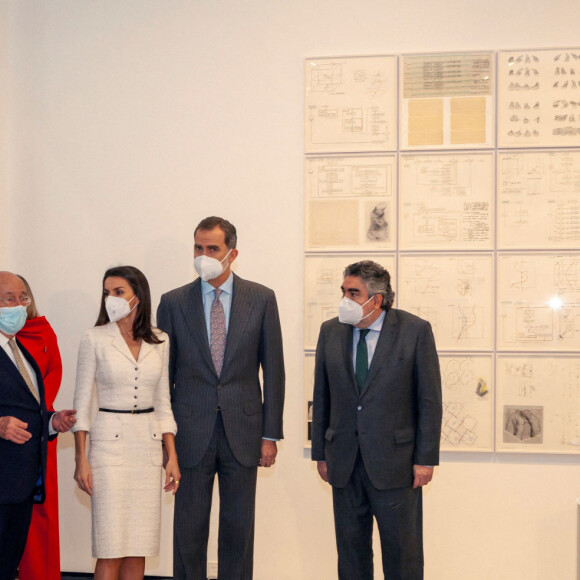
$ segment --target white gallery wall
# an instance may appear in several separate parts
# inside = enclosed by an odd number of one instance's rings
[[[255,580],[330,580],[337,577],[330,489],[318,477],[304,445],[302,366],[303,227],[303,62],[306,57],[417,52],[578,46],[579,0],[491,0],[477,3],[467,0],[396,2],[373,0],[0,0],[0,268],[23,273],[32,285],[39,306],[58,334],[64,366],[64,376],[57,407],[72,406],[77,348],[83,331],[96,320],[102,273],[110,265],[131,264],[143,270],[151,284],[155,307],[161,293],[193,279],[192,233],[197,221],[209,215],[223,215],[237,226],[240,238],[236,273],[274,288],[279,300],[287,368],[286,433],[275,468],[260,472],[258,485]],[[445,453],[425,496],[425,538],[426,576],[429,580],[572,579],[576,570],[576,497],[580,495],[580,457],[567,456]],[[90,547],[90,505],[72,481],[74,466],[73,438],[70,434],[59,437],[59,464],[62,570],[92,571]],[[148,574],[171,576],[171,498],[165,498],[161,556],[148,561]],[[210,542],[210,560],[216,552],[215,527]],[[380,549],[375,541],[379,576]]]

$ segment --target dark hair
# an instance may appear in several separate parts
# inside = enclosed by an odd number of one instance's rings
[[[122,278],[128,282],[139,301],[136,307],[137,311],[133,324],[133,337],[136,341],[140,339],[150,344],[158,344],[162,342],[152,330],[151,317],[151,300],[149,284],[143,273],[138,269],[132,266],[119,266],[107,269],[103,277],[103,289],[105,280],[110,277],[118,277]],[[95,326],[101,326],[109,323],[109,318],[105,306],[105,295],[103,291],[101,299],[100,311]]]
[[[226,246],[230,249],[236,248],[237,242],[237,235],[236,228],[228,221],[223,218],[214,216],[210,216],[202,220],[197,226],[194,232],[194,238],[198,230],[211,230],[218,227],[224,232]]]
[[[27,295],[30,297],[31,301],[27,308],[27,320],[30,320],[39,316],[40,316],[37,309],[32,291],[27,281],[24,277],[19,274],[15,274],[20,278],[24,284],[26,289]]]
[[[392,290],[390,282],[390,276],[389,272],[377,263],[369,260],[365,260],[347,266],[344,271],[344,277],[351,276],[359,277],[364,283],[370,296],[380,294],[383,298],[381,307],[385,310],[388,310],[394,302],[395,294]]]

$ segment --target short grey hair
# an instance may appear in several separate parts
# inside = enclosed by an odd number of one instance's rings
[[[344,271],[344,279],[348,276],[359,277],[363,282],[370,296],[379,295],[383,296],[382,305],[383,310],[388,310],[392,305],[394,301],[395,295],[391,287],[390,273],[379,264],[370,260],[364,260],[347,266]]]

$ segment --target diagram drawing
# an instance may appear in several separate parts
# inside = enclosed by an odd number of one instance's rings
[[[457,147],[479,148],[493,145],[494,120],[494,60],[491,52],[423,54],[403,56],[400,69],[400,140],[402,149],[447,149]]]
[[[500,254],[498,258],[498,349],[515,350],[521,348],[528,350],[572,351],[580,349],[580,257],[574,254],[536,253],[524,254]]]
[[[536,248],[553,249],[565,248],[580,244],[580,151],[546,151],[544,152],[530,152],[498,153],[498,206],[500,210],[498,218],[498,244],[501,249],[532,249]]]
[[[575,356],[549,355],[499,355],[497,363],[497,445],[499,451],[514,451],[538,453],[580,453],[580,362]]]
[[[306,214],[305,243],[307,250],[355,250],[359,248],[387,250],[395,249],[396,240],[396,221],[394,197],[397,171],[396,166],[396,157],[391,154],[378,156],[314,157],[307,158],[305,164]]]
[[[493,218],[493,156],[488,153],[466,154],[423,154],[415,153],[402,155],[401,161],[400,203],[399,210],[401,225],[401,245],[403,249],[492,249]]]
[[[311,69],[310,74],[310,90],[313,92],[318,92],[331,93],[337,91],[342,84],[343,72],[341,63],[332,63],[322,64]]]
[[[407,254],[399,257],[399,301],[400,307],[428,320],[432,325],[438,349],[482,349],[491,348],[493,343],[493,324],[490,320],[493,310],[493,262],[490,254],[467,255],[463,254],[453,255],[442,254],[426,256],[422,255]]]
[[[440,355],[443,392],[443,416],[441,440],[441,449],[449,451],[491,451],[493,447],[492,414],[493,409],[491,388],[492,366],[492,357],[487,355],[469,356]]]
[[[452,315],[453,319],[453,336],[458,342],[468,338],[483,339],[484,335],[483,324],[484,326],[483,313],[483,308],[476,306],[454,306]]]
[[[376,57],[351,57],[328,59],[307,59],[305,63],[305,148],[307,153],[317,153],[392,151],[396,150],[397,144],[396,126],[397,122],[397,95],[396,56]]]
[[[498,147],[563,147],[580,145],[580,118],[578,114],[578,90],[580,86],[580,72],[577,60],[580,56],[580,49],[576,48],[563,49],[540,49],[529,51],[500,51],[498,55]]]

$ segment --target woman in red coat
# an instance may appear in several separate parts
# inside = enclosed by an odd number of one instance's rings
[[[58,505],[57,450],[57,439],[48,442],[46,477],[46,499],[44,504],[34,504],[33,513],[26,546],[19,568],[19,580],[60,580],[60,563]],[[32,301],[28,308],[28,319],[22,330],[17,333],[18,338],[33,357],[38,365],[42,374],[45,390],[46,407],[50,411],[54,411],[53,404],[61,384],[62,366],[56,335],[44,316],[39,316],[32,292],[26,280],[20,276]]]

